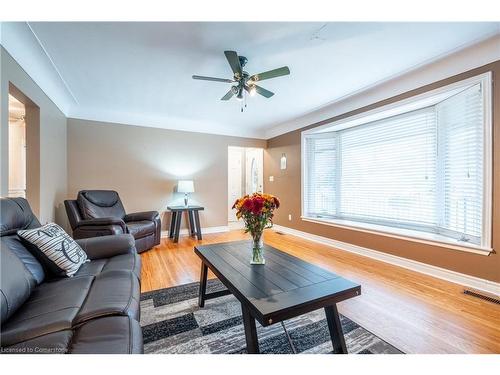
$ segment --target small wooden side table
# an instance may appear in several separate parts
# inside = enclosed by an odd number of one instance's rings
[[[189,224],[189,230],[190,236],[194,236],[196,234],[198,240],[202,240],[202,235],[201,231],[199,215],[199,211],[204,210],[204,207],[200,206],[191,205],[187,206],[168,206],[167,210],[171,211],[171,219],[169,233],[169,238],[173,238],[174,242],[177,243],[178,241],[183,212],[187,212],[188,216]]]

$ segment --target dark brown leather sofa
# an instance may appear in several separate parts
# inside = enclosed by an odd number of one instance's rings
[[[73,231],[73,237],[77,239],[125,233],[129,233],[134,236],[136,249],[140,253],[153,247],[160,243],[161,233],[161,223],[158,211],[151,211],[126,214],[118,193],[116,191],[104,190],[85,190],[79,192],[76,200],[67,200],[64,202],[69,221]]]
[[[125,234],[77,240],[92,261],[83,264],[73,277],[55,277],[40,259],[36,249],[21,241],[16,230],[36,228],[41,225],[32,212],[27,201],[22,198],[0,198],[0,290],[1,325],[0,330],[0,348],[2,353],[143,353],[142,331],[139,324],[140,312],[140,258],[135,250],[133,236]]]

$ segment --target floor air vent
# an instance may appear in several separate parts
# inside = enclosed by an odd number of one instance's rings
[[[476,290],[468,289],[464,289],[464,294],[468,295],[485,300],[496,304],[500,304],[500,298],[497,296],[490,295],[484,292],[481,292]]]
[[[275,231],[275,233],[280,235],[284,235],[286,234],[280,231]]]

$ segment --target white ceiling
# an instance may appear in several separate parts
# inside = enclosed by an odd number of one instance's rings
[[[475,43],[499,32],[499,23],[218,23],[116,23],[78,22],[58,23],[52,22],[36,23],[30,22],[29,26],[65,84],[71,99],[67,113],[69,117],[223,134],[263,137],[268,130],[357,91]],[[277,94],[268,100],[258,95],[248,99],[246,112],[240,113],[240,103],[235,100],[224,102],[219,99],[230,89],[228,84],[192,80],[193,74],[230,78],[232,73],[222,51],[232,49],[249,59],[246,69],[250,74],[288,65],[292,75],[261,82],[262,86]]]

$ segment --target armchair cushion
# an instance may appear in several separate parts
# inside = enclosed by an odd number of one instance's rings
[[[142,212],[132,213],[125,215],[124,220],[125,222],[144,221],[154,221],[158,219],[159,219],[159,213],[156,211],[145,211],[147,212]]]
[[[112,226],[114,225],[122,227],[123,233],[126,233],[126,226],[125,222],[121,219],[120,218],[108,217],[104,217],[102,218],[97,218],[81,220],[80,221],[76,223],[75,228],[86,227],[86,226],[90,227],[101,226]]]
[[[106,217],[115,217],[121,219],[125,216],[125,211],[117,191],[99,190],[85,190],[79,192],[77,198],[78,204],[82,213],[83,219],[90,219]]]
[[[156,229],[155,222],[151,221],[138,221],[134,222],[131,222],[127,223],[127,225],[129,233],[133,235],[135,239],[138,239],[154,234]]]
[[[119,235],[114,235],[80,239],[76,241],[87,254],[87,255],[91,260],[103,258],[108,258],[119,255],[126,254],[131,254],[136,253],[134,237],[129,234],[117,234]]]

